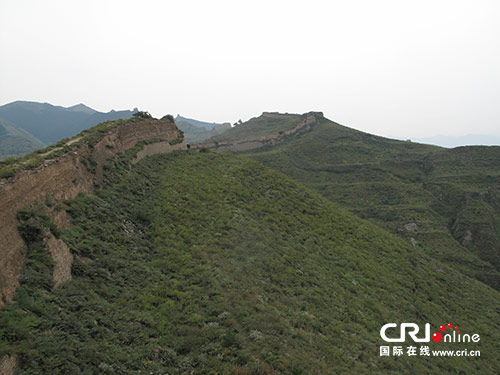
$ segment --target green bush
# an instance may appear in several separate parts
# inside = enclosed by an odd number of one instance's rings
[[[135,118],[146,119],[151,119],[152,117],[152,116],[149,112],[145,111],[139,111],[131,115]]]
[[[6,178],[13,177],[15,174],[15,169],[12,167],[5,167],[1,169],[0,170],[0,178]]]
[[[174,117],[170,114],[168,114],[164,116],[160,119],[164,120],[168,120],[172,122],[175,122]]]

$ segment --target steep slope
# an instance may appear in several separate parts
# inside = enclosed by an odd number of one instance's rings
[[[48,148],[26,156],[21,159],[10,159],[0,163],[0,239],[0,307],[6,302],[11,300],[18,285],[25,254],[22,240],[17,230],[18,220],[17,214],[19,210],[29,207],[35,202],[51,202],[51,214],[59,228],[65,227],[68,221],[59,205],[66,200],[73,198],[79,193],[92,191],[103,182],[104,172],[116,155],[129,150],[135,151],[133,163],[149,155],[187,148],[182,134],[168,117],[163,120],[134,118],[107,122],[86,130],[71,140],[65,140]]]
[[[360,219],[286,177],[254,161],[208,152],[186,152],[143,159],[132,168],[118,160],[107,176],[108,185],[94,195],[81,195],[68,203],[74,226],[59,234],[77,258],[72,269],[73,279],[54,291],[51,279],[52,266],[40,245],[43,232],[52,228],[40,206],[37,211],[24,212],[21,232],[29,244],[28,264],[16,300],[0,311],[1,352],[15,356],[23,373],[74,373],[265,374],[404,373],[481,373],[492,373],[498,369],[499,315],[499,293],[427,257],[421,250]],[[440,324],[444,321],[458,322],[464,331],[480,333],[482,340],[467,347],[481,350],[481,358],[406,357],[388,358],[379,356],[380,326],[392,321]],[[431,348],[459,348],[459,344],[432,343]]]
[[[130,118],[134,112],[132,111],[113,111],[106,113],[96,111],[82,104],[66,108],[45,103],[30,102],[24,101],[18,101],[0,106],[0,117],[6,120],[19,129],[21,129],[38,139],[46,145],[50,145],[62,139],[71,137],[86,129],[105,121]],[[16,155],[23,155],[19,153]]]
[[[22,129],[18,129],[4,120],[0,119],[0,160],[10,157],[15,156],[23,155],[45,146],[43,142],[33,136]]]
[[[319,192],[329,199],[425,249],[428,254],[496,288],[500,288],[500,169],[500,147],[468,147],[448,150],[433,146],[392,140],[357,131],[340,125],[322,117],[316,116],[317,121],[304,132],[296,132],[268,143],[245,154],[285,173]],[[266,132],[275,134],[292,122],[290,115],[275,115],[273,119],[265,114],[226,132],[221,136],[235,144],[243,144]],[[214,137],[204,146],[216,148],[213,141],[219,141],[218,149],[224,150],[222,137]],[[296,121],[306,115],[294,115]]]

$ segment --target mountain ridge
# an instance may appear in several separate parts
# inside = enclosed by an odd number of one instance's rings
[[[188,144],[200,143],[211,137],[222,133],[231,128],[231,124],[227,122],[225,123],[209,123],[184,117],[177,115],[175,119],[175,122],[179,129],[184,132],[185,137]]]
[[[500,186],[500,178],[495,166],[500,162],[500,148],[473,146],[448,150],[441,147],[385,138],[358,131],[341,125],[322,117],[311,127],[300,133],[292,133],[285,137],[279,137],[278,129],[283,126],[290,127],[290,116],[295,116],[295,121],[306,115],[274,114],[272,118],[263,114],[201,144],[196,145],[196,149],[208,148],[213,150],[242,152],[247,157],[255,158],[318,191],[331,200],[418,246],[422,246],[438,260],[451,264],[462,272],[479,279],[498,289],[500,285],[500,237],[496,229],[500,224],[499,210],[500,194],[496,186]],[[258,138],[274,132],[269,142],[253,142]]]
[[[432,144],[437,145],[443,147],[452,148],[466,146],[500,146],[500,136],[491,135],[483,134],[467,134],[462,136],[436,135],[431,137],[415,138],[413,139],[420,143]]]
[[[227,122],[223,123],[210,122],[202,121],[191,118],[184,117],[179,114],[174,119],[176,123],[182,121],[186,122],[198,127],[205,128],[209,130],[221,125],[228,124]]]
[[[105,113],[97,111],[81,103],[67,108],[60,106],[55,106],[51,104],[25,101],[16,101],[0,106],[0,119],[4,119],[17,129],[22,130],[41,142],[45,145],[51,145],[62,139],[71,137],[90,127],[105,121],[130,118],[135,111],[112,111]],[[24,152],[9,153],[9,156],[20,156],[36,150],[36,146]],[[15,150],[17,142],[9,146],[11,149]],[[4,139],[4,144],[8,140]]]
[[[104,123],[83,132],[72,139],[30,155],[12,165],[7,165],[0,169],[0,209],[2,213],[0,220],[0,236],[4,239],[0,245],[0,306],[11,300],[19,283],[19,276],[24,263],[23,242],[17,230],[17,215],[18,211],[31,205],[36,201],[41,202],[48,201],[52,202],[52,207],[83,192],[90,192],[102,183],[107,161],[119,153],[132,149],[137,153],[141,153],[136,160],[151,154],[169,152],[179,149],[186,149],[186,143],[174,123],[168,119],[159,120],[151,119],[132,118],[130,119]],[[63,228],[67,223],[67,217],[63,211],[53,210],[55,224]]]
[[[312,129],[323,119],[323,112],[309,112],[302,115],[292,114],[282,114],[271,112],[264,112],[260,117],[251,119],[246,123],[239,124],[220,135],[214,136],[199,144],[195,145],[193,149],[213,149],[219,151],[244,151],[276,144],[291,136],[299,135]],[[277,128],[265,126],[258,120],[262,118],[272,122],[274,120],[287,119],[286,124],[281,124]],[[248,123],[258,128],[257,133],[251,135],[246,133],[245,124]]]
[[[74,105],[66,108],[66,109],[74,111],[82,112],[93,113],[99,112],[95,110],[82,103],[81,103]]]
[[[0,160],[10,157],[14,157],[20,154],[26,154],[31,152],[34,150],[39,149],[46,146],[43,142],[22,129],[17,128],[5,120],[0,118]]]

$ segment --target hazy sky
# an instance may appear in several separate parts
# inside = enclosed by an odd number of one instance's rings
[[[383,1],[271,1],[139,1],[54,1],[0,0],[0,105],[16,100],[32,100],[67,106],[82,102],[101,111],[138,107],[158,117],[170,113],[216,122],[246,120],[267,111],[294,112],[323,111],[328,118],[352,127],[384,136],[407,137],[477,133],[500,135],[500,0],[440,1]]]

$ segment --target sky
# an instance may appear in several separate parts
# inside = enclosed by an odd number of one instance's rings
[[[30,100],[66,106],[82,103],[101,111],[138,108],[158,117],[168,114],[181,115],[211,122],[233,122],[259,116],[264,111],[298,113],[321,111],[329,118],[344,125],[383,136],[407,138],[441,135],[489,134],[500,136],[500,0],[366,1],[355,0],[335,1],[259,1],[210,1],[46,0],[0,0],[0,105],[17,100]]]

